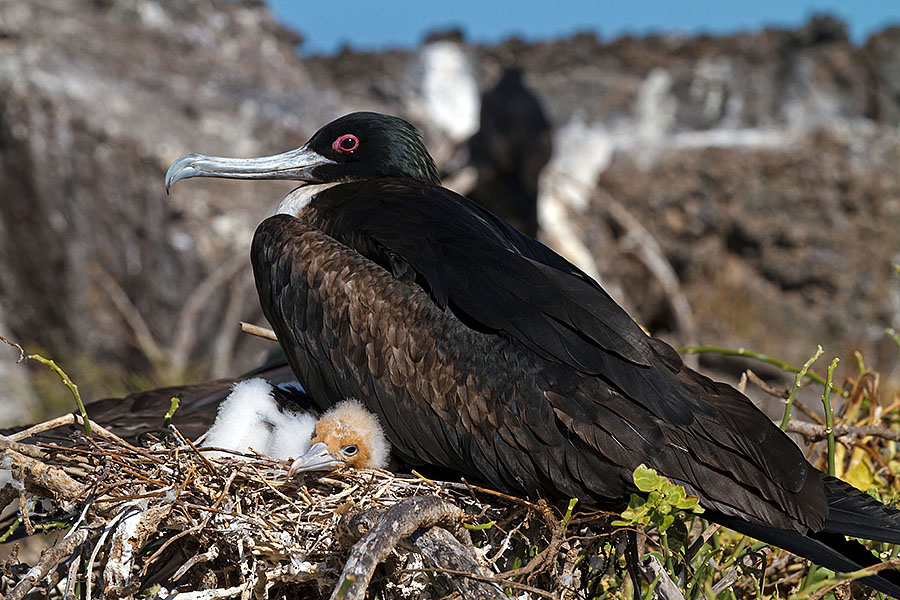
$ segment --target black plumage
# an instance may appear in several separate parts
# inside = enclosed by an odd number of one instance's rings
[[[518,66],[505,69],[498,82],[481,96],[479,131],[469,141],[470,160],[477,170],[477,182],[469,197],[486,207],[519,230],[531,236],[536,236],[538,231],[538,184],[541,171],[552,156],[552,132],[550,123],[537,96],[524,84],[522,71]]]
[[[797,446],[742,394],[687,368],[668,344],[646,335],[592,279],[548,248],[518,232],[472,201],[439,186],[428,152],[404,120],[371,113],[354,113],[321,128],[304,147],[285,155],[245,161],[191,155],[174,163],[167,176],[167,185],[190,176],[295,178],[307,182],[284,199],[277,214],[259,225],[250,251],[261,304],[297,377],[323,408],[349,396],[360,398],[379,416],[396,454],[410,462],[431,463],[476,476],[502,489],[555,499],[574,497],[598,505],[621,505],[635,489],[631,473],[642,462],[699,497],[711,519],[842,572],[878,562],[874,556],[844,535],[900,543],[900,513],[811,467]],[[900,574],[884,570],[864,582],[893,596],[900,596]]]

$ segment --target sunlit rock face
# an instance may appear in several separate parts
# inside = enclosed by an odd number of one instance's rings
[[[0,3],[0,332],[67,364],[88,398],[133,388],[241,372],[260,361],[270,345],[237,333],[236,320],[262,321],[247,259],[251,232],[291,188],[290,182],[241,183],[206,180],[165,193],[161,177],[172,160],[188,152],[238,156],[268,154],[296,147],[323,123],[352,110],[374,110],[402,115],[419,125],[449,180],[464,163],[459,150],[478,125],[479,97],[510,64],[520,65],[554,125],[554,157],[542,175],[540,213],[546,240],[601,279],[652,331],[681,335],[670,296],[630,234],[608,208],[614,199],[653,241],[690,307],[700,341],[759,349],[801,363],[819,343],[842,357],[859,347],[869,366],[892,368],[897,350],[880,332],[900,323],[897,280],[890,263],[900,262],[900,135],[900,29],[887,29],[854,47],[838,21],[820,18],[795,31],[770,30],[720,37],[653,36],[600,42],[590,34],[532,44],[513,39],[495,47],[441,39],[414,49],[367,53],[348,49],[334,56],[306,56],[299,35],[280,26],[262,4],[215,0],[199,3],[100,3],[87,0]],[[12,351],[0,354],[5,367],[19,369]]]

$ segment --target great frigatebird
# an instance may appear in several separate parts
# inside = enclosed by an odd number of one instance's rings
[[[850,571],[879,562],[868,550],[845,536],[900,543],[900,514],[850,486],[813,468],[798,447],[740,392],[687,368],[669,345],[645,334],[596,282],[547,247],[517,231],[475,203],[440,186],[435,166],[415,128],[399,118],[366,112],[349,114],[321,128],[304,146],[284,154],[256,159],[228,159],[189,154],[175,162],[166,175],[166,185],[195,176],[249,179],[294,179],[302,182],[256,230],[250,254],[263,311],[276,332],[293,371],[322,409],[348,396],[362,399],[379,417],[395,453],[408,462],[440,465],[476,476],[500,488],[551,498],[577,498],[596,505],[622,504],[636,490],[631,473],[643,462],[699,498],[708,518],[837,571]],[[884,571],[863,581],[881,591],[900,598],[900,572]]]

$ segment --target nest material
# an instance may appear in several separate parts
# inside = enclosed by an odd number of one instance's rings
[[[6,599],[17,600],[37,591],[48,597],[168,597],[175,593],[186,599],[304,597],[363,598],[368,588],[378,589],[382,597],[439,597],[456,591],[463,598],[505,598],[504,588],[515,595],[563,597],[583,582],[575,565],[583,540],[566,540],[558,516],[550,507],[463,484],[437,483],[415,476],[402,477],[383,470],[343,470],[325,475],[286,480],[286,464],[266,457],[208,459],[175,430],[141,449],[94,425],[99,434],[89,438],[77,432],[59,441],[23,444],[17,441],[61,423],[56,420],[9,438],[0,436],[0,460],[12,473],[12,481],[0,494],[3,507],[19,500],[18,521],[30,536],[36,530],[60,527],[55,544],[32,566],[18,563],[14,553],[0,568],[0,591]],[[474,530],[477,548],[466,525]]]

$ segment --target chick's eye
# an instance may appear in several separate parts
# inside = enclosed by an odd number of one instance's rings
[[[357,454],[358,450],[357,446],[353,445],[348,445],[343,448],[342,451],[346,456],[353,456]]]
[[[358,138],[352,134],[343,134],[334,141],[332,146],[335,151],[342,152],[351,152],[357,149],[359,142]]]

